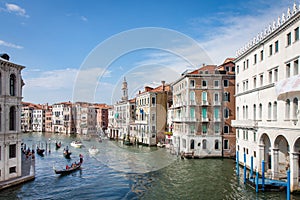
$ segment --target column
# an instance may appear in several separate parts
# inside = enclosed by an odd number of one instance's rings
[[[298,173],[299,169],[298,162],[299,158],[299,154],[295,152],[290,152],[290,174],[291,188],[290,186],[291,192],[292,192],[298,188],[299,179],[298,177],[299,171]]]
[[[264,144],[260,144],[259,147],[258,158],[257,162],[258,166],[258,170],[261,172],[262,171],[261,162],[261,161],[265,159],[264,156],[265,145]]]
[[[278,179],[278,171],[279,155],[279,149],[277,148],[273,148],[272,150],[271,163],[272,179]]]

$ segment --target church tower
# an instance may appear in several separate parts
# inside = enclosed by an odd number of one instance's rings
[[[124,76],[124,79],[122,85],[122,101],[127,101],[128,99],[128,91],[126,78]]]

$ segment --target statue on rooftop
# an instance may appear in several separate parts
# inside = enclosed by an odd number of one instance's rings
[[[285,15],[286,14],[282,13],[281,23],[282,25],[285,21]]]
[[[288,20],[291,16],[291,12],[290,8],[288,8],[287,13],[287,18]]]
[[[277,22],[277,26],[278,28],[281,24],[281,20],[280,16],[278,16]]]
[[[296,2],[294,2],[293,9],[293,13],[294,15],[297,11],[297,7]]]

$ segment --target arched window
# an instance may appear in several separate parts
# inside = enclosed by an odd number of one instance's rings
[[[237,107],[236,115],[236,119],[239,120],[239,107]]]
[[[202,92],[202,101],[205,106],[207,102],[207,92]]]
[[[294,98],[293,103],[293,119],[297,119],[298,107],[298,99],[296,98]]]
[[[12,106],[11,108],[10,106],[9,117],[9,130],[16,130],[16,110],[14,106]]]
[[[253,120],[256,120],[256,104],[254,104],[253,107]]]
[[[194,140],[191,140],[190,145],[190,149],[194,149],[194,142],[195,144]]]
[[[268,120],[271,120],[272,106],[271,102],[269,102],[268,105]]]
[[[206,149],[207,147],[207,141],[204,139],[202,142],[203,145],[202,146],[203,149]]]
[[[246,111],[245,116],[246,114],[246,119],[248,119],[248,106],[246,106]]]
[[[291,100],[287,99],[285,105],[285,119],[288,120],[290,119],[290,101]]]
[[[219,140],[215,140],[215,150],[218,150],[219,148]]]
[[[10,94],[11,96],[15,96],[16,94],[16,76],[13,74],[11,74],[10,77],[10,84],[9,82],[10,86]]]
[[[277,120],[277,102],[275,101],[273,105],[273,120]]]
[[[262,117],[262,104],[260,104],[259,107],[259,118],[261,121]]]

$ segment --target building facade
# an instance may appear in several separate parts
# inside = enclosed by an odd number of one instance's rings
[[[14,178],[19,178],[22,176],[22,172],[21,145],[22,141],[21,122],[21,110],[22,88],[24,84],[21,75],[21,71],[26,67],[19,65],[15,64],[5,59],[0,58],[0,107],[1,111],[0,122],[0,182]]]
[[[300,16],[299,7],[295,3],[292,10],[290,9],[275,21],[263,32],[259,34],[254,38],[242,49],[237,52],[237,57],[235,61],[237,70],[236,81],[236,119],[232,123],[236,130],[236,148],[239,153],[238,160],[242,165],[246,156],[246,166],[250,167],[251,156],[254,161],[253,166],[262,172],[262,161],[265,161],[265,172],[267,172],[267,176],[273,179],[280,179],[286,177],[287,170],[290,169],[291,173],[291,191],[299,190],[299,168],[300,134],[299,112],[300,84],[299,66],[300,48],[299,36]]]
[[[144,91],[137,94],[136,99],[136,108],[135,114],[136,116],[134,126],[133,126],[135,130],[134,137],[136,137],[138,142],[147,145],[151,146],[155,145],[159,142],[163,141],[165,138],[165,133],[167,130],[167,119],[168,99],[168,95],[171,95],[170,89],[170,85],[165,85],[165,81],[162,81],[162,85],[155,88],[148,87],[146,86]]]
[[[33,115],[32,130],[35,132],[44,132],[45,130],[45,111],[40,105],[39,108],[35,108],[33,111]]]
[[[214,65],[207,65],[191,72],[187,71],[183,73],[181,77],[172,84],[173,94],[173,105],[171,108],[171,114],[173,137],[173,148],[176,153],[186,157],[212,157],[231,156],[235,155],[235,145],[234,130],[229,123],[234,119],[235,113],[234,89],[235,83],[235,69],[231,59],[224,61],[224,64],[218,67]]]

